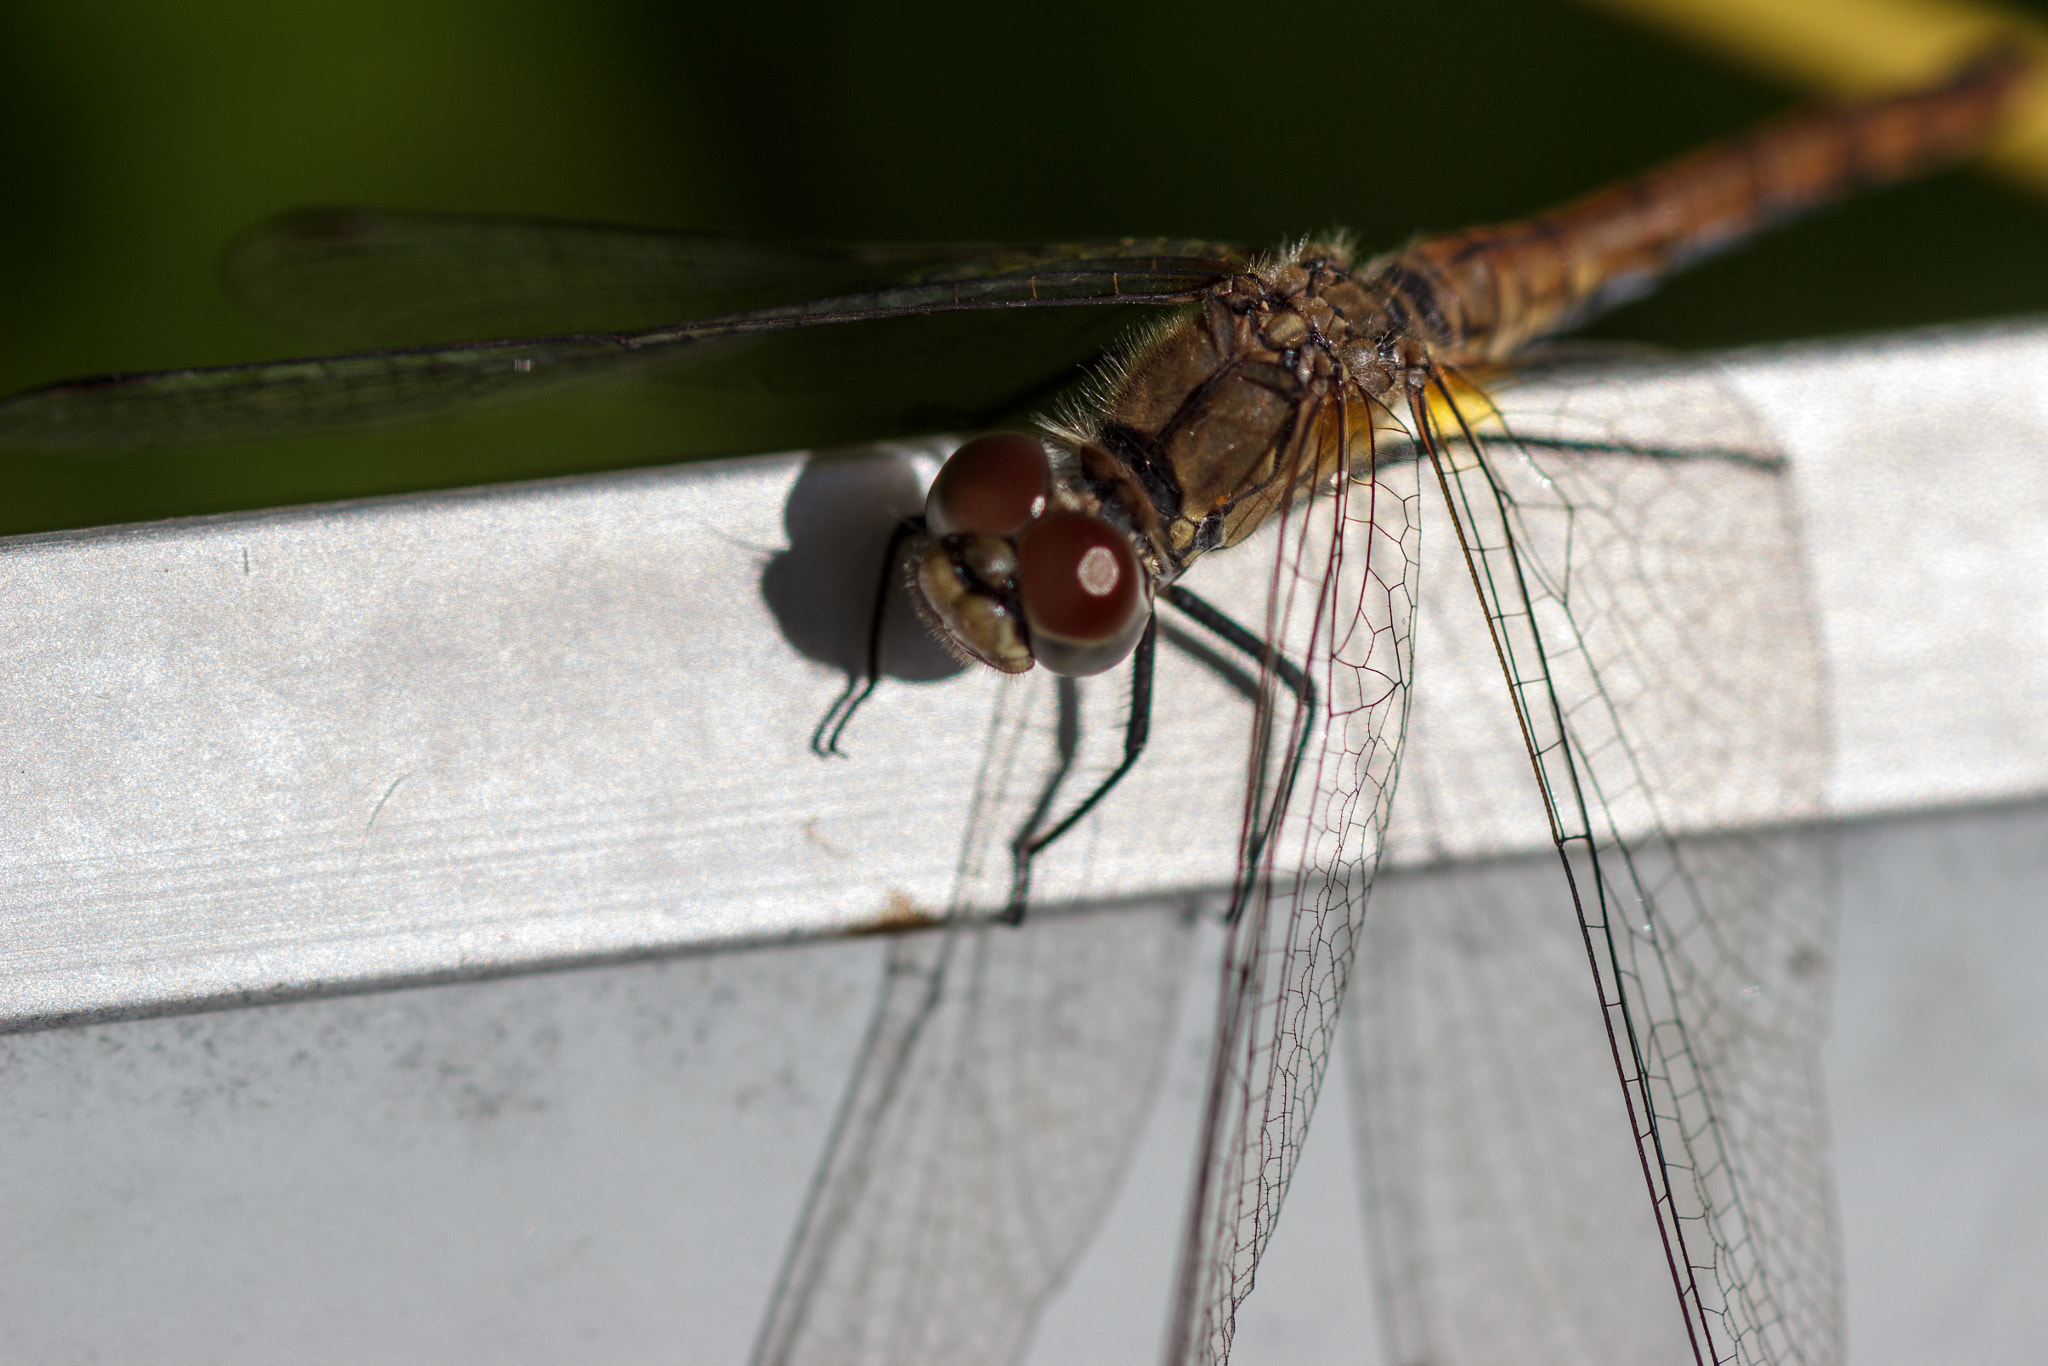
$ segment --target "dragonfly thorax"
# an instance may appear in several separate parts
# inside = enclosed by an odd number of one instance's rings
[[[1132,529],[1163,579],[1175,578],[1197,556],[1242,540],[1292,499],[1310,497],[1342,471],[1368,464],[1372,433],[1393,424],[1388,403],[1405,401],[1414,376],[1428,372],[1428,346],[1417,336],[1404,295],[1373,270],[1355,276],[1341,247],[1305,245],[1257,270],[1219,284],[1190,312],[1154,335],[1116,368],[1092,413],[1055,433],[1071,454],[1078,494]]]

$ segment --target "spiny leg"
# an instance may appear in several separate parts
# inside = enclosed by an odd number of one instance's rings
[[[1050,830],[1042,834],[1034,833],[1049,807],[1057,784],[1064,779],[1073,754],[1063,751],[1061,764],[1031,817],[1012,843],[1015,866],[1011,899],[1000,919],[1013,924],[1021,922],[1029,887],[1031,859],[1069,831],[1113,789],[1136,763],[1148,741],[1157,629],[1156,617],[1149,620],[1133,654],[1131,700],[1122,761],[1081,803]],[[1064,688],[1073,687],[1070,679],[1060,679]],[[1064,721],[1066,693],[1062,692],[1062,715]]]

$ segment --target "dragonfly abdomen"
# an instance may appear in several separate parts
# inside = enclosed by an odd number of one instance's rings
[[[1999,53],[1973,64],[1942,86],[1855,103],[1820,107],[1771,123],[1529,219],[1425,239],[1379,269],[1420,315],[1435,321],[1429,341],[1438,360],[1453,365],[1502,361],[1536,338],[1562,331],[1650,290],[1665,276],[1774,226],[1863,189],[1924,174],[1973,154],[1991,131],[2027,64],[2016,54]]]

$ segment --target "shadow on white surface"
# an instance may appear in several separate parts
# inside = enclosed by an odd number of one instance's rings
[[[46,1362],[745,1361],[875,997],[885,946],[871,940],[746,952],[0,1038],[0,1220],[0,1359]],[[1858,824],[1836,830],[1845,877],[1834,1029],[1826,1057],[1846,1254],[1851,1361],[2030,1363],[2048,1332],[2048,1189],[2038,1140],[2048,1109],[2048,1013],[2038,986],[2048,955],[2048,802]],[[1102,1231],[1044,1316],[1029,1361],[1143,1362],[1157,1350],[1192,1148],[1214,966],[1197,956],[1159,1105]],[[1239,1331],[1236,1362],[1377,1362],[1380,1358],[1341,1087],[1331,1089]]]

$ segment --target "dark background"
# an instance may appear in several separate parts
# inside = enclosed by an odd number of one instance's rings
[[[1202,0],[1139,4],[733,6],[639,0],[352,0],[347,6],[224,0],[170,7],[125,0],[9,0],[0,15],[0,391],[76,374],[251,359],[300,349],[231,313],[213,282],[217,252],[237,228],[304,203],[500,211],[835,238],[1052,240],[1163,233],[1267,244],[1341,223],[1376,250],[1416,234],[1527,213],[1780,110],[1800,96],[1600,16],[1543,0],[1374,0],[1280,12]],[[2048,214],[2040,203],[1959,171],[1857,202],[1709,264],[1602,323],[1597,334],[1698,349],[2048,310]],[[0,456],[0,531],[28,531],[663,462],[668,411],[599,394],[407,430],[163,456]]]

